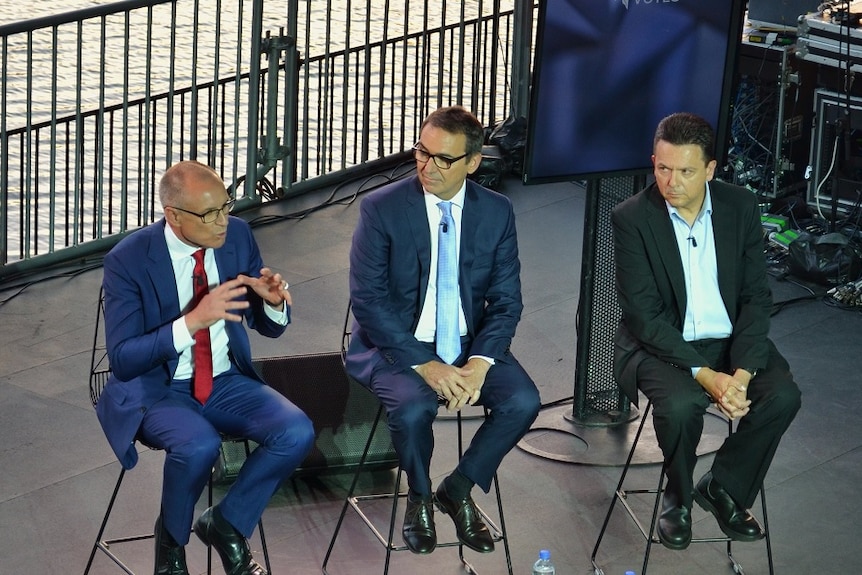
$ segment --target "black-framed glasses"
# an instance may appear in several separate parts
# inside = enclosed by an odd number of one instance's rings
[[[203,213],[199,213],[175,206],[168,206],[176,210],[199,217],[203,223],[208,224],[213,223],[218,219],[220,215],[225,215],[229,214],[236,201],[235,199],[230,199],[219,208],[209,210]]]
[[[465,158],[470,154],[466,153],[460,156],[452,158],[450,157],[437,154],[431,154],[427,151],[419,147],[418,143],[412,147],[414,159],[422,163],[427,163],[431,158],[439,169],[445,170],[449,169],[453,163]]]

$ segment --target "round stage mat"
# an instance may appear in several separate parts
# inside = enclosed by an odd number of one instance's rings
[[[517,445],[521,449],[536,456],[563,462],[604,466],[624,465],[641,420],[641,414],[633,407],[626,421],[621,423],[583,424],[574,421],[572,404],[565,404],[542,410],[531,428]],[[710,409],[705,417],[703,434],[697,450],[699,456],[714,452],[720,447],[728,433],[727,420]],[[637,449],[632,460],[632,464],[648,464],[661,463],[663,459],[655,435],[650,414],[642,432]]]

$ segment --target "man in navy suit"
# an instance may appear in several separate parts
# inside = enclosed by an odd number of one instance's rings
[[[801,406],[800,392],[785,361],[768,337],[772,300],[767,281],[759,207],[754,192],[712,179],[716,165],[713,130],[707,121],[690,113],[676,113],[662,120],[655,133],[653,157],[655,183],[615,208],[612,215],[618,295],[623,314],[615,340],[614,374],[627,396],[637,404],[638,388],[652,401],[655,432],[664,457],[667,484],[657,531],[662,544],[673,549],[685,549],[691,541],[691,499],[715,515],[722,531],[734,540],[751,541],[763,538],[763,529],[749,511],[760,488],[781,438]],[[696,448],[702,432],[704,415],[711,402],[739,425],[717,452],[710,470],[694,487],[692,475],[696,464]]]
[[[386,410],[396,453],[408,479],[409,495],[402,533],[407,547],[415,553],[431,553],[437,544],[432,502],[453,518],[460,541],[478,552],[492,552],[495,543],[469,495],[475,483],[486,492],[502,459],[524,435],[539,412],[540,402],[537,388],[509,350],[523,308],[520,289],[518,248],[513,210],[509,199],[466,179],[480,164],[484,131],[477,118],[458,106],[438,109],[422,123],[419,141],[413,146],[417,174],[376,191],[363,200],[350,255],[350,290],[355,322],[346,359],[347,373],[376,393]],[[484,405],[490,412],[453,472],[441,482],[433,496],[429,470],[434,443],[432,427],[441,400],[452,411],[469,404]],[[438,250],[440,233],[453,235],[457,245],[457,286],[453,286],[455,306],[448,318],[456,328],[454,358],[444,362],[436,348],[437,332]],[[450,202],[451,218],[443,220],[443,202]]]
[[[248,224],[227,214],[233,204],[219,175],[206,165],[186,160],[167,169],[158,188],[165,218],[128,236],[110,251],[104,262],[106,344],[112,372],[96,412],[113,450],[126,470],[137,464],[136,439],[165,452],[161,512],[156,522],[156,575],[188,575],[184,551],[189,539],[195,506],[207,482],[221,445],[220,432],[253,440],[259,444],[242,467],[234,484],[219,504],[205,511],[194,525],[195,534],[218,551],[228,575],[265,575],[265,571],[252,557],[247,540],[275,491],[301,462],[315,440],[312,423],[302,411],[259,379],[252,366],[249,339],[241,321],[265,336],[279,337],[290,320],[291,297],[281,276],[265,267]],[[201,399],[195,385],[202,373],[208,374],[209,398]],[[204,345],[195,341],[207,329],[210,352],[198,361],[196,351],[206,352]],[[195,283],[204,284],[198,290],[209,293],[195,295]],[[210,362],[210,370],[196,365]]]

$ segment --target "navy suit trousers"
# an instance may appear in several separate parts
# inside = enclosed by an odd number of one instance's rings
[[[161,506],[164,526],[179,544],[185,545],[189,540],[195,505],[207,483],[221,443],[220,433],[249,439],[259,444],[242,466],[237,478],[219,505],[224,517],[246,537],[250,537],[271,497],[302,461],[313,444],[315,436],[312,423],[305,413],[278,392],[256,380],[241,374],[235,368],[215,378],[212,394],[204,406],[192,398],[190,381],[173,381],[170,393],[145,413],[139,436],[143,443],[166,451]]]
[[[488,408],[489,414],[475,434],[458,465],[459,471],[487,492],[496,471],[505,456],[525,434],[537,416],[540,406],[540,397],[535,384],[511,354],[505,362],[497,362],[488,372],[477,404]],[[404,371],[394,369],[390,364],[381,361],[374,367],[368,387],[375,393],[386,409],[391,436],[402,468],[407,475],[410,490],[419,495],[431,496],[430,465],[434,444],[432,424],[438,413],[438,398],[436,392],[412,369]]]

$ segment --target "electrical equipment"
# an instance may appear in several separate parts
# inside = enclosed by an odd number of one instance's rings
[[[817,10],[821,0],[748,0],[748,19],[752,26],[761,28],[783,30],[796,29],[798,21],[800,16]]]
[[[815,117],[811,140],[810,173],[808,192],[808,204],[816,205],[822,216],[831,209],[833,197],[837,198],[837,206],[849,211],[860,202],[862,194],[862,98],[818,89],[814,97]]]

